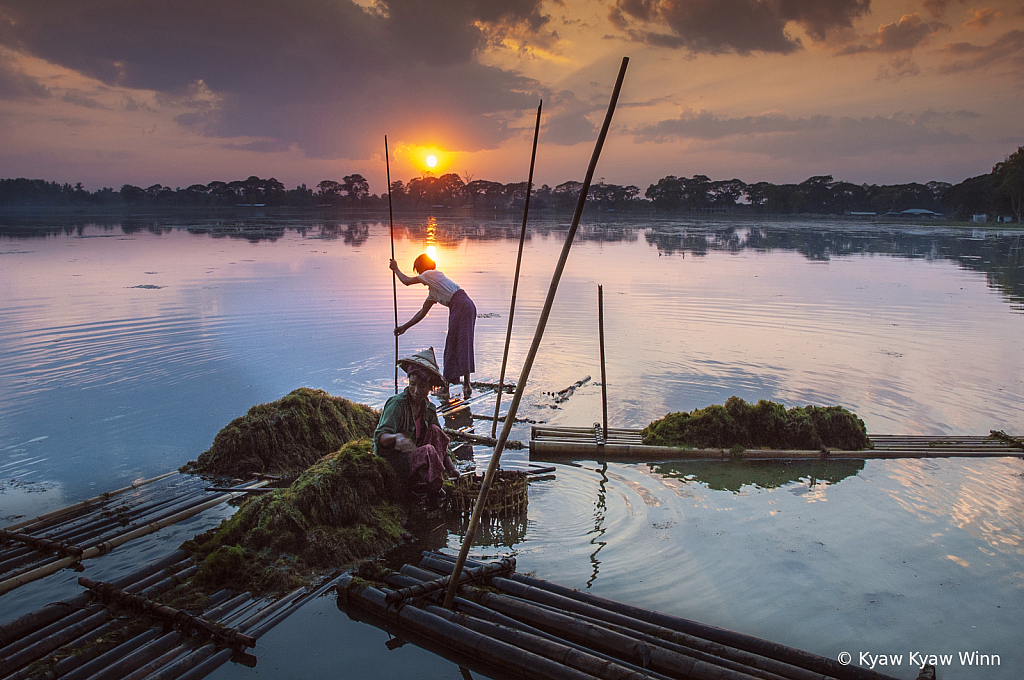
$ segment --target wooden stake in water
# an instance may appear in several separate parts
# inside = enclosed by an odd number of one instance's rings
[[[603,289],[601,285],[598,285],[599,334],[602,396],[602,422],[603,426],[602,437],[602,441],[606,440],[608,435],[607,393],[604,331],[603,296]]]
[[[560,278],[564,269],[573,240],[576,233],[603,144],[607,135],[628,63],[628,57],[623,57],[606,116],[593,155],[584,180],[569,230],[553,275],[532,343],[519,378],[515,392],[481,486],[459,554],[452,571],[452,577],[443,605],[447,610],[452,607],[459,584],[459,579],[480,520],[489,490],[497,470],[500,457],[513,425],[552,307]]]
[[[498,385],[494,416],[491,432],[491,438],[495,438],[503,390],[504,380],[513,325],[518,283],[527,224],[530,201],[541,117],[542,100],[538,106],[532,152],[523,217],[516,267],[514,278],[503,358]]]
[[[398,325],[397,296],[397,274],[393,271],[392,281],[393,285],[394,313],[395,349],[394,376],[394,393],[398,394],[398,369],[399,347],[399,337],[397,333]],[[391,259],[395,260],[393,213],[387,138],[385,134],[385,157],[388,189],[389,209],[390,236],[391,244]]]

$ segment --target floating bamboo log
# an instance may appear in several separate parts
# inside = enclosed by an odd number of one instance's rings
[[[92,593],[83,593],[62,602],[52,603],[0,626],[0,654],[9,645],[77,611],[91,602],[93,598]],[[114,581],[112,583],[130,592],[138,584],[155,574],[160,575],[166,569],[172,569],[172,565],[179,563],[186,555],[185,550],[178,550],[146,567]]]
[[[87,510],[107,502],[112,498],[119,495],[170,477],[180,473],[174,471],[148,479],[137,481],[123,488],[101,494],[97,496],[49,513],[5,527],[10,532],[49,521],[83,509]]]
[[[832,449],[823,451],[749,449],[737,452],[721,449],[693,449],[677,447],[643,445],[640,430],[610,428],[604,434],[604,444],[597,444],[594,427],[533,426],[531,434],[530,459],[545,461],[578,459],[634,461],[711,460],[886,459],[899,458],[981,457],[1024,456],[1024,450],[1013,443],[990,436],[933,437],[893,435],[868,435],[874,444],[874,449],[850,451]]]
[[[353,585],[351,575],[344,575],[338,584],[339,602],[359,607],[387,620],[401,631],[407,629],[422,637],[505,671],[515,672],[529,678],[563,680],[593,680],[594,676],[570,668],[534,653],[468,629],[422,609],[408,606],[399,608],[390,607],[385,601],[385,592],[369,586]]]
[[[496,445],[497,440],[484,436],[449,428],[443,428],[444,431],[450,438],[492,447]],[[510,449],[520,449],[524,448],[524,443],[514,440],[507,440],[506,447]]]
[[[66,557],[0,582],[0,595],[24,584],[44,577],[74,564],[109,552],[117,547],[142,536],[150,534],[188,518],[234,497],[235,493],[225,494],[172,515],[145,525],[84,550],[81,555]],[[265,485],[270,482],[258,482],[257,485]]]
[[[889,677],[857,666],[843,666],[835,660],[755,637],[613,601],[519,573],[511,573],[508,578],[498,577],[491,579],[491,586],[499,590],[514,593],[514,597],[535,599],[537,605],[554,609],[550,611],[570,612],[575,616],[585,616],[659,637],[666,635],[666,630],[684,634],[691,637],[675,637],[668,634],[668,641],[682,645],[700,645],[700,650],[718,656],[722,655],[745,664],[754,663],[761,669],[787,677],[807,677],[780,664],[768,664],[735,652],[746,652],[762,658],[810,671],[818,676],[843,680],[878,680]],[[425,552],[421,564],[434,573],[446,573],[454,557],[440,553]],[[467,564],[478,565],[483,563],[467,559]],[[509,581],[519,583],[520,587],[510,586]]]
[[[66,523],[54,525],[37,538],[64,543],[70,546],[86,544],[92,539],[104,534],[106,539],[125,531],[125,526],[140,517],[149,516],[150,521],[154,520],[195,503],[197,499],[204,496],[201,490],[186,493],[179,497],[173,489],[163,491],[157,499],[146,500],[135,506],[119,506],[115,509],[105,508],[86,517],[77,517]],[[36,548],[27,545],[0,553],[0,573],[9,577],[17,574],[16,567],[41,559]],[[28,534],[24,529],[16,533]]]
[[[91,622],[97,614],[111,616],[106,610],[97,610],[95,604],[80,622],[69,625],[68,617],[56,620],[55,625],[63,639],[74,638],[65,644],[43,630],[42,639],[56,656],[32,660],[54,659],[40,672],[36,666],[24,666],[4,680],[19,680],[23,677],[60,677],[64,680],[125,680],[129,678],[201,678],[229,659],[252,665],[256,657],[240,654],[237,649],[223,648],[221,643],[210,643],[196,649],[193,636],[185,636],[178,630],[162,633],[152,627],[112,648],[101,642],[100,635],[112,622],[82,633],[72,627]],[[222,591],[209,598],[202,620],[233,628],[253,641],[298,608],[336,584],[337,578],[328,580],[316,589],[300,588],[275,601],[253,600],[249,594],[233,595],[228,591]],[[156,576],[149,568],[117,582],[136,590]],[[22,644],[19,663],[29,655],[40,657],[36,650]],[[19,619],[23,630],[37,616]],[[0,658],[7,660],[11,647],[0,648]],[[84,600],[94,597],[90,592],[72,599]],[[62,610],[74,609],[70,599]],[[168,580],[164,585],[169,588],[177,582]],[[146,614],[163,606],[154,604]]]
[[[457,611],[477,621],[489,622],[505,629],[513,629],[555,644],[553,648],[540,643],[544,647],[540,649],[533,642],[526,646],[531,649],[579,670],[590,671],[580,665],[583,661],[568,655],[574,650],[606,664],[600,673],[592,673],[597,677],[607,680],[632,680],[638,676],[650,680],[673,680],[667,676],[639,667],[614,657],[565,640],[523,623],[506,615],[479,605],[461,597],[456,597],[455,602]],[[407,564],[402,566],[400,575],[392,575],[387,578],[388,585],[394,584],[400,587],[409,587],[409,582],[420,583],[433,578],[433,572]],[[444,616],[447,609],[441,607],[433,613]],[[503,638],[501,634],[491,633],[495,637],[509,643],[509,638]],[[462,625],[473,627],[472,622],[460,621]],[[596,664],[588,659],[587,664]]]
[[[166,621],[186,628],[191,632],[234,646],[253,647],[256,643],[255,639],[234,629],[215,626],[210,621],[191,615],[186,612],[161,604],[140,596],[127,593],[108,583],[99,582],[86,577],[79,577],[79,584],[93,591],[105,603],[114,603],[119,606],[140,611],[149,616]]]
[[[446,588],[451,578],[451,574],[428,582],[422,583],[388,593],[385,599],[388,604],[393,604],[409,598],[419,597]],[[460,582],[468,582],[496,574],[515,570],[515,557],[511,557],[472,569],[466,569],[460,578]]]

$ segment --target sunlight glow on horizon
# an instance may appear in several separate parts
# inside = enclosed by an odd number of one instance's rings
[[[454,161],[456,154],[445,150],[433,145],[421,145],[407,144],[396,149],[396,158],[400,158],[421,173],[430,173],[434,175],[444,174]]]

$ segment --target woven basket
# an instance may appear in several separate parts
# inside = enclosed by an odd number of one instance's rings
[[[499,471],[491,484],[482,514],[494,518],[515,517],[527,511],[529,478],[527,472],[517,471]],[[448,491],[448,509],[452,512],[462,514],[471,514],[478,497],[483,477],[475,474],[464,474],[456,481],[454,487]]]

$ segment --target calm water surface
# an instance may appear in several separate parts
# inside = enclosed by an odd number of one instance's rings
[[[729,396],[804,404],[841,404],[859,413],[872,433],[985,434],[993,428],[1024,435],[1024,261],[1021,232],[981,232],[852,224],[591,220],[578,233],[519,416],[553,424],[588,425],[601,418],[596,285],[604,288],[610,426],[640,427],[670,411],[721,403]],[[206,450],[219,428],[251,407],[305,385],[379,407],[393,391],[393,313],[387,224],[375,220],[326,221],[253,216],[239,219],[149,219],[100,223],[11,223],[0,227],[0,514],[4,525],[177,467]],[[954,655],[939,678],[1018,678],[1024,665],[1020,634],[1024,596],[1024,464],[1018,459],[782,463],[560,464],[554,478],[532,483],[527,521],[499,527],[480,538],[479,555],[516,554],[521,571],[627,602],[768,638],[835,658],[841,652],[904,655],[900,665],[880,670],[915,679],[909,652]],[[328,597],[299,612],[260,641],[258,668],[223,667],[217,677],[310,677],[349,668],[353,677],[461,678],[456,666],[409,645],[388,653],[383,631],[347,619]],[[518,219],[399,218],[394,249],[405,270],[427,244],[437,245],[439,268],[467,289],[478,306],[476,379],[496,380],[500,368],[519,230]],[[566,231],[566,221],[539,221],[532,225],[526,245],[509,372],[514,379],[526,353]],[[221,509],[109,560],[113,572],[168,551],[227,512]],[[3,596],[3,620],[78,589],[70,572]],[[401,338],[403,352],[443,346],[447,315],[441,309]],[[457,527],[440,527],[415,547],[458,549]],[[398,290],[400,322],[417,311],[425,293],[417,287]],[[960,664],[959,652],[999,655],[1001,666],[979,668]],[[595,378],[559,406],[549,394],[587,376]],[[507,451],[505,467],[525,467],[526,452]],[[511,436],[528,441],[527,424]],[[476,447],[482,465],[491,451]]]

